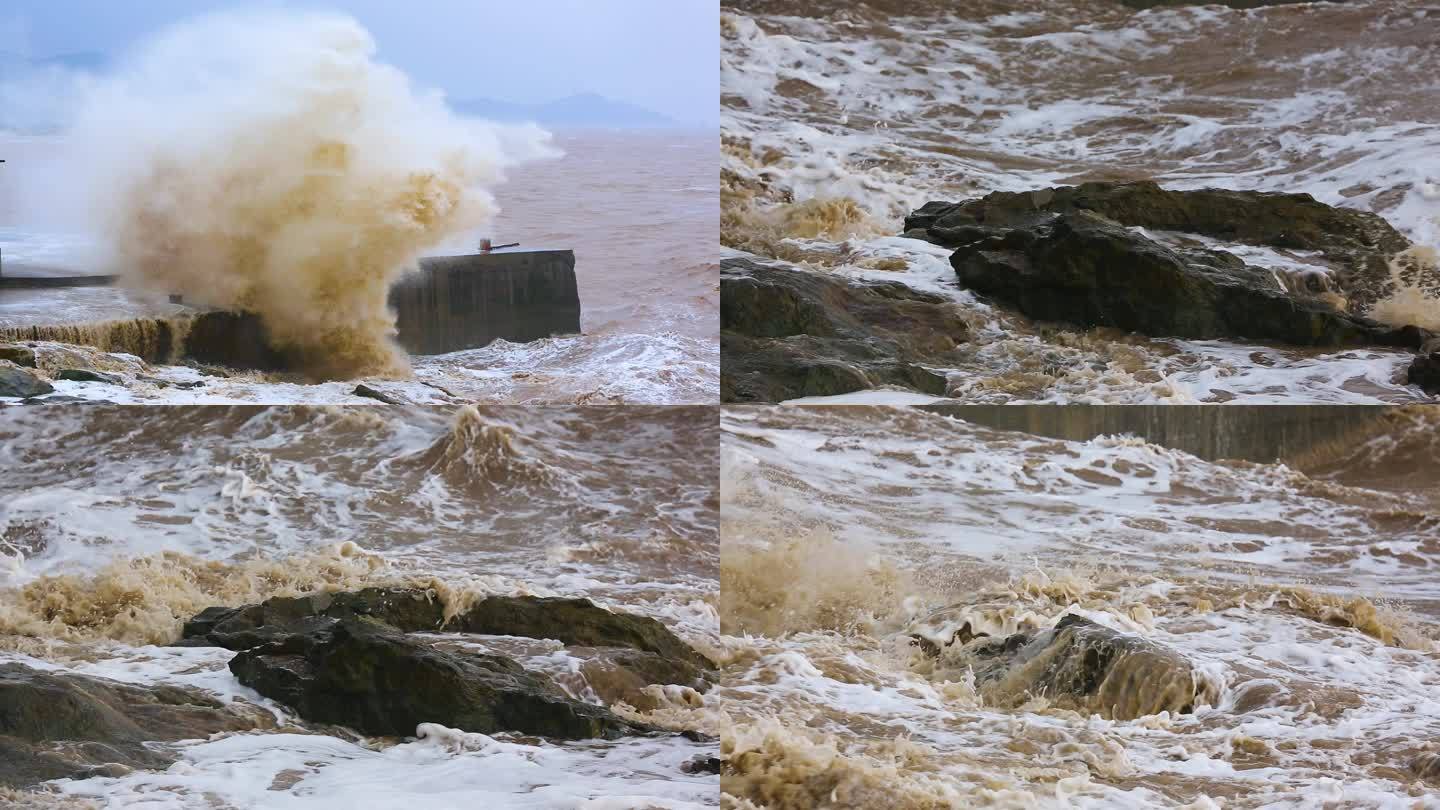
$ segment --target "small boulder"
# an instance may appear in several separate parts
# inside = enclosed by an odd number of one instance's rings
[[[8,362],[0,361],[0,397],[28,398],[53,393],[54,387],[48,382],[34,373]]]
[[[355,396],[371,399],[387,404],[394,405],[399,405],[403,402],[391,395],[362,383],[356,386],[351,393]]]
[[[1183,655],[1139,636],[1124,634],[1078,615],[1066,614],[1050,630],[997,637],[969,633],[968,624],[947,647],[957,643],[963,646],[947,650],[933,640],[915,636],[920,648],[933,657],[944,654],[973,670],[977,685],[988,701],[1001,705],[1018,705],[1038,696],[1057,706],[1101,715],[1114,720],[1129,720],[1161,712],[1190,713],[1201,703],[1215,701],[1215,689]]]
[[[59,371],[54,375],[55,379],[80,382],[92,382],[119,385],[124,384],[124,379],[117,375],[86,369],[67,368]]]
[[[682,772],[692,774],[720,774],[723,762],[720,758],[712,756],[698,755],[681,765]]]

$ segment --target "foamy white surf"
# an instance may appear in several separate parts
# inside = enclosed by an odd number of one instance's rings
[[[714,449],[715,411],[706,408],[478,409],[370,408],[128,408],[99,406],[0,409],[0,464],[11,470],[0,483],[0,623],[11,636],[0,659],[135,683],[188,686],[274,714],[280,729],[180,743],[181,761],[163,772],[53,783],[54,790],[112,807],[315,806],[490,805],[541,808],[714,806],[716,778],[686,773],[680,765],[715,746],[672,737],[552,744],[530,739],[469,735],[446,728],[439,716],[407,742],[342,738],[314,733],[286,709],[240,685],[227,668],[229,650],[160,647],[202,603],[314,589],[347,589],[391,583],[434,587],[443,598],[490,593],[583,596],[608,606],[655,617],[695,644],[710,645],[718,634]],[[446,644],[496,650],[547,673],[576,698],[598,702],[574,655],[555,642],[437,633]],[[53,618],[19,595],[26,586],[45,589],[50,603],[73,611]]]
[[[739,2],[722,12],[722,132],[735,147],[722,151],[723,166],[740,178],[766,186],[760,206],[849,198],[872,220],[834,224],[819,240],[784,239],[789,246],[838,252],[847,258],[824,262],[827,272],[873,273],[858,262],[876,256],[904,259],[906,266],[883,276],[947,294],[981,321],[989,316],[925,247],[905,247],[892,238],[905,214],[929,200],[953,200],[1097,179],[1152,178],[1169,187],[1306,192],[1327,203],[1378,212],[1420,246],[1440,245],[1440,178],[1432,156],[1440,151],[1440,133],[1430,112],[1440,104],[1433,39],[1436,10],[1411,0],[1363,4],[1312,4],[1245,11],[1199,6],[1132,13],[1115,3],[1085,0],[1034,9],[1019,3],[973,8],[915,3],[906,17],[861,6],[840,13],[823,3],[801,3],[783,13],[751,13]],[[950,396],[970,402],[1413,402],[1433,399],[1400,381],[1408,353],[1380,349],[1362,352],[1286,351],[1235,343],[1200,350],[1185,341],[1153,340],[1119,358],[1105,340],[1075,352],[1072,340],[1039,339],[1013,318],[975,336],[974,362],[952,370]],[[1250,262],[1270,267],[1278,258],[1233,245]],[[1057,367],[1042,356],[1058,351],[1074,361]]]
[[[1359,459],[1393,467],[1429,445],[1435,414],[1317,464],[1315,479],[1279,464],[1213,463],[1133,439],[1055,440],[995,430],[909,409],[749,407],[725,412],[722,439],[722,536],[726,589],[742,594],[722,616],[737,663],[727,671],[724,709],[734,725],[725,734],[737,771],[723,783],[734,796],[774,796],[772,807],[800,807],[827,791],[840,806],[953,807],[1432,807],[1436,794],[1409,769],[1414,758],[1434,749],[1440,706],[1430,685],[1437,676],[1433,528],[1434,490],[1390,487],[1362,489],[1346,482],[1369,475]],[[1165,645],[1188,656],[1220,691],[1193,713],[1116,721],[1054,708],[1039,699],[1009,709],[986,702],[964,670],[945,670],[909,646],[910,620],[953,602],[978,626],[1042,629],[1070,612]],[[770,770],[742,765],[735,751],[753,751]]]

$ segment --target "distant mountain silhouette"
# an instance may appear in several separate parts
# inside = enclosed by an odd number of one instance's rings
[[[548,126],[647,128],[662,128],[680,126],[673,119],[639,106],[606,98],[595,93],[582,93],[546,103],[536,104],[524,104],[481,98],[451,101],[450,106],[457,112],[469,116],[504,122],[533,122]]]

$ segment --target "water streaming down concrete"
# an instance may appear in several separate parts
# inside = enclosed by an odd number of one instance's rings
[[[560,334],[580,333],[580,305],[574,268],[575,260],[572,250],[528,250],[506,249],[488,253],[422,259],[419,274],[404,279],[391,289],[390,304],[397,311],[398,342],[411,354],[436,354],[483,346],[497,339],[523,343]]]
[[[506,249],[484,254],[422,258],[418,272],[403,279],[391,289],[390,303],[397,313],[397,341],[410,354],[436,354],[481,347],[497,339],[521,342],[580,332],[580,307],[572,251]],[[183,359],[240,369],[282,371],[294,366],[284,354],[271,347],[258,317],[245,313],[206,311],[183,317],[125,319],[108,323],[55,326],[38,325],[0,329],[0,335],[10,339],[55,340],[96,345],[105,350],[132,353],[151,363],[168,363]],[[0,266],[0,290],[113,285],[115,276],[77,276],[30,266]],[[131,335],[145,335],[145,340],[130,340]]]
[[[1207,460],[1237,459],[1263,463],[1292,459],[1319,446],[1366,434],[1366,427],[1385,412],[1385,406],[1317,405],[1298,408],[1257,405],[1240,405],[1221,408],[1202,405],[1033,405],[1022,407],[1003,405],[960,405],[943,403],[919,407],[981,425],[1067,440],[1084,441],[1103,435],[1133,434],[1151,443],[1183,451]]]

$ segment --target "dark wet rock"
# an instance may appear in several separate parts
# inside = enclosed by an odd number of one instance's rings
[[[54,375],[55,379],[82,382],[92,382],[121,385],[125,382],[120,376],[113,374],[86,369],[67,368],[59,371]]]
[[[591,648],[583,670],[598,695],[609,703],[622,700],[643,709],[646,685],[675,684],[703,691],[714,681],[713,663],[653,619],[607,610],[585,599],[487,596],[446,623],[443,606],[432,592],[416,589],[368,588],[361,591],[274,598],[238,608],[210,607],[184,624],[180,646],[218,646],[242,652],[230,666],[243,683],[291,707],[308,720],[346,725],[373,734],[413,734],[416,724],[431,721],[482,733],[508,730],[563,738],[608,737],[633,729],[603,709],[566,699],[546,676],[527,672],[508,657],[438,649],[435,640],[404,635],[411,632],[456,632],[559,640],[563,644]],[[396,685],[413,679],[416,694],[398,694]]]
[[[1125,634],[1071,613],[1061,618],[1052,629],[1030,634],[1021,633],[1002,638],[979,636],[955,639],[955,643],[967,645],[960,655],[974,671],[977,685],[988,699],[997,703],[1018,705],[1034,697],[1045,698],[1059,707],[1097,713],[1115,720],[1128,720],[1161,712],[1190,713],[1200,703],[1214,700],[1209,687],[1190,662],[1179,653],[1138,636]],[[932,640],[933,655],[941,652]]]
[[[274,597],[262,603],[235,608],[210,607],[185,623],[182,632],[182,646],[216,646],[238,651],[247,649],[297,633],[307,632],[325,624],[313,620],[364,617],[376,619],[405,632],[440,630],[444,615],[443,605],[430,593],[416,589],[367,588],[356,592],[326,593],[300,597]]]
[[[18,366],[32,368],[36,368],[36,360],[34,350],[27,346],[19,344],[0,344],[0,360],[7,360]]]
[[[648,652],[703,669],[711,669],[714,664],[655,619],[605,609],[584,598],[564,598],[491,596],[481,600],[447,624],[445,630],[483,634],[508,635],[557,640],[564,644],[594,647],[619,647]]]
[[[1306,195],[1216,190],[1170,191],[1149,182],[1135,183],[1094,183],[1022,193],[999,192],[962,203],[929,203],[906,219],[906,235],[957,249],[950,259],[963,286],[1004,301],[1033,319],[1124,329],[1149,335],[1207,339],[1236,338],[1304,345],[1389,345],[1417,348],[1429,335],[1418,328],[1395,329],[1337,309],[1332,302],[1341,295],[1358,312],[1390,292],[1389,258],[1410,243],[1376,214],[1333,208]],[[1204,245],[1164,243],[1133,228],[1201,235],[1226,241],[1315,253],[1332,272],[1279,282],[1272,270],[1248,265],[1232,253]]]
[[[45,395],[53,392],[54,388],[51,384],[36,374],[12,364],[0,363],[0,397],[14,397],[25,398]]]
[[[17,663],[0,664],[0,786],[25,787],[51,779],[123,774],[129,769],[166,767],[177,758],[158,743],[207,737],[217,732],[255,729],[257,721],[228,711],[222,703],[198,691],[169,686],[138,687],[75,674],[39,671]]]
[[[443,651],[376,620],[365,618],[311,618],[304,630],[240,652],[229,666],[243,684],[294,709],[307,720],[345,725],[371,735],[412,736],[420,723],[437,722],[466,731],[488,734],[509,731],[561,739],[614,738],[637,729],[601,707],[566,698],[546,676],[528,672],[508,657],[476,653],[460,654]]]
[[[719,774],[723,763],[719,757],[699,755],[682,764],[681,768],[682,772],[694,774]]]
[[[482,599],[446,623],[443,604],[430,592],[418,589],[368,588],[359,591],[318,594],[301,597],[275,597],[262,603],[235,608],[214,607],[204,610],[185,624],[181,634],[186,646],[218,646],[240,651],[296,632],[310,632],[314,619],[366,617],[382,621],[404,632],[457,632],[553,639],[567,645],[622,648],[651,653],[686,665],[709,670],[714,665],[659,622],[651,618],[607,610],[586,599],[521,596],[492,596]],[[636,659],[633,666],[655,666]]]
[[[799,397],[841,394],[883,385],[893,385],[936,395],[945,394],[946,376],[925,367],[957,365],[956,347],[967,339],[968,330],[953,302],[939,295],[919,291],[899,282],[862,281],[739,258],[722,260],[721,301],[722,401],[777,401]]]
[[[1424,392],[1434,395],[1440,395],[1440,350],[1416,358],[1409,366],[1407,370],[1407,384],[1418,386]]]
[[[357,385],[351,393],[356,396],[376,400],[385,404],[396,405],[402,404],[401,400],[383,392],[362,383]]]
[[[51,405],[64,403],[75,404],[106,405],[118,404],[108,400],[66,395],[53,395],[51,396],[25,398],[20,404],[25,405]]]

